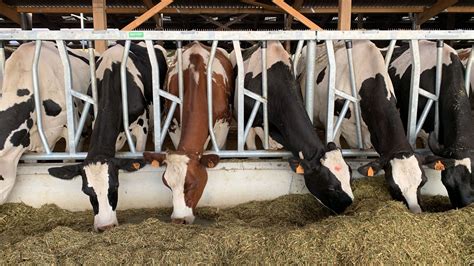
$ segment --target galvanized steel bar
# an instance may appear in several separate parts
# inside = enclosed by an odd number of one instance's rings
[[[346,114],[349,107],[350,101],[346,99],[344,103],[343,107],[339,115],[335,125],[333,139],[335,138],[335,135],[338,131]]]
[[[5,72],[5,63],[6,59],[5,52],[4,43],[1,39],[0,41],[0,71],[2,75],[3,76]]]
[[[38,70],[38,65],[41,49],[42,41],[38,39],[35,43],[35,49],[32,68],[32,76],[34,95],[35,109],[36,111],[37,125],[39,136],[46,154],[51,154],[51,150],[50,150],[48,142],[44,132],[42,120],[41,102],[39,85]],[[68,123],[69,125],[69,120]]]
[[[359,101],[359,100],[351,95],[348,94],[342,91],[338,90],[336,90],[335,93],[335,95],[339,96],[348,100],[354,103]]]
[[[410,47],[412,55],[412,64],[411,83],[410,87],[409,108],[408,119],[407,132],[409,143],[415,148],[416,140],[417,112],[418,106],[420,74],[420,61],[418,40],[410,40]]]
[[[95,55],[93,43],[93,41],[89,40],[86,42],[88,43],[89,61],[90,74],[91,80],[91,85],[90,83],[92,94],[94,115],[95,118],[97,118],[98,112],[98,99],[97,82],[95,72],[96,68]]]
[[[81,116],[79,122],[77,126],[77,130],[74,137],[74,147],[77,147],[78,144],[81,136],[82,135],[82,131],[84,127],[86,120],[88,116],[89,111],[91,104],[92,103],[86,102],[82,111]]]
[[[328,143],[334,141],[334,136],[336,132],[334,132],[334,112],[336,84],[336,64],[333,43],[331,40],[325,42],[326,46],[329,67],[328,72],[329,72],[328,77],[328,85],[327,106],[326,129],[326,142]]]
[[[307,43],[307,49],[306,72],[306,77],[305,100],[305,104],[306,110],[311,122],[313,122],[314,116],[313,112],[314,100],[314,91],[315,71],[316,49],[316,40],[309,40]]]
[[[304,45],[304,40],[299,40],[297,45],[296,50],[292,57],[293,65],[293,70],[295,78],[297,78],[297,68],[299,61],[299,60],[301,57],[302,49]]]
[[[264,103],[268,102],[267,101],[264,97],[253,92],[246,89],[244,91],[244,95],[249,97],[257,101]]]
[[[439,100],[438,99],[438,95],[437,97],[436,95],[425,90],[421,88],[420,87],[418,92],[420,96],[421,95],[429,99],[431,99],[435,101]]]
[[[82,100],[86,102],[88,102],[92,104],[94,104],[94,99],[89,96],[73,90],[71,91],[71,95]]]
[[[181,99],[180,99],[174,95],[163,90],[159,90],[159,95],[163,97],[168,99],[169,100],[177,103],[180,104],[182,103]]]
[[[349,68],[350,80],[352,96],[357,99],[359,98],[358,95],[358,91],[356,85],[356,79],[355,75],[353,59],[352,50],[352,41],[346,41],[345,44],[346,44],[346,48]],[[356,134],[358,146],[359,149],[363,149],[362,134],[361,125],[362,121],[361,116],[360,103],[361,102],[357,101],[353,103],[353,107],[356,114],[355,118],[356,124]],[[348,102],[346,101],[345,105]],[[344,117],[345,113],[343,116]],[[336,131],[337,133],[337,128]]]
[[[212,95],[213,91],[212,82],[212,75],[213,73],[212,68],[215,57],[215,55],[217,48],[218,41],[213,41],[212,44],[210,53],[207,66],[207,96],[208,118],[208,127],[209,133],[214,149],[214,151],[219,151],[219,149],[214,131],[213,118],[213,99]]]
[[[432,99],[428,99],[428,100],[421,114],[419,119],[418,120],[416,128],[416,133],[414,134],[418,135],[421,130],[424,123],[426,119],[434,101]]]
[[[244,67],[242,55],[239,41],[232,41],[235,53],[237,69],[237,78],[236,82],[237,98],[237,108],[238,112],[237,119],[237,147],[238,151],[244,151],[244,146],[245,142],[244,135]]]
[[[391,40],[384,60],[385,60],[385,66],[387,70],[388,70],[393,53],[397,40]]]
[[[179,99],[183,100],[184,95],[184,91],[183,64],[183,59],[182,55],[183,51],[182,46],[182,41],[177,41],[177,48],[176,52],[177,56],[178,72],[178,95]],[[180,106],[180,120],[183,114],[183,105],[181,101]]]
[[[259,108],[261,103],[257,101],[256,101],[250,115],[245,128],[244,135],[244,139],[247,139],[249,132],[249,131],[252,126]]]
[[[178,103],[173,101],[171,104],[170,109],[165,120],[161,133],[160,145],[163,145],[164,139],[165,141],[166,133],[167,131],[174,115],[175,110],[176,112],[176,107]]]
[[[268,110],[268,102],[267,104],[268,96],[268,88],[267,65],[267,43],[266,41],[262,41],[261,49],[262,63],[262,96],[265,101],[263,103],[263,116],[264,136],[263,145],[265,150],[269,149],[269,133]],[[245,136],[245,140],[247,138],[248,132]],[[299,41],[298,46],[300,43]]]
[[[154,127],[154,148],[156,152],[161,151],[161,106],[159,93],[160,87],[160,82],[159,67],[156,56],[155,50],[153,44],[151,40],[146,40],[145,42],[147,49],[150,62],[151,66],[152,79],[153,109],[153,116],[155,120],[158,119],[159,124],[154,124],[153,129]]]
[[[434,128],[435,134],[436,139],[438,139],[439,133],[439,98],[441,86],[442,76],[443,49],[444,43],[442,40],[438,40],[437,43],[437,57],[435,85],[435,95],[436,97],[435,102],[436,100],[435,107],[435,124]],[[470,59],[471,61],[472,59],[472,54],[471,52]],[[467,87],[467,90],[469,90],[469,87]]]
[[[470,94],[470,88],[471,86],[470,81],[472,66],[472,64],[474,60],[474,55],[473,51],[474,49],[474,45],[472,45],[470,54],[466,65],[465,82],[465,87],[468,97]]]
[[[136,150],[129,128],[128,104],[127,81],[127,63],[129,51],[131,44],[131,40],[126,40],[124,48],[121,63],[120,72],[121,82],[122,104],[122,116],[124,131],[126,136],[130,151],[135,154]]]

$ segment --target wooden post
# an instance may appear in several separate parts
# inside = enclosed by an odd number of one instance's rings
[[[17,23],[19,26],[21,23],[21,21],[19,13],[12,7],[3,3],[3,0],[0,0],[0,15],[2,15],[6,17],[15,23]]]
[[[310,20],[292,7],[286,3],[282,0],[272,0],[273,4],[274,3],[286,12],[292,16],[296,18],[303,24],[312,30],[322,30],[322,28],[320,27],[315,23]]]
[[[160,3],[159,3],[140,16],[136,19],[123,28],[122,30],[126,31],[130,31],[138,27],[144,22],[148,20],[151,17],[159,12],[173,2],[173,0],[161,0]]]
[[[350,30],[351,28],[351,11],[352,5],[351,0],[339,0],[338,15],[338,30]]]
[[[437,2],[430,7],[424,10],[423,12],[416,15],[416,23],[418,27],[422,24],[427,21],[434,16],[438,14],[444,10],[458,2],[458,0],[438,0]]]
[[[106,0],[94,0],[92,1],[93,13],[93,24],[94,30],[106,30],[107,28],[106,2]],[[104,52],[107,48],[107,41],[102,40],[100,41],[95,41],[95,49],[100,53]]]

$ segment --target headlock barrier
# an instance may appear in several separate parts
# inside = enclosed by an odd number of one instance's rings
[[[363,150],[361,126],[361,115],[354,68],[356,68],[352,58],[352,40],[383,40],[390,41],[385,58],[385,66],[388,67],[397,40],[409,41],[412,57],[412,68],[409,117],[407,127],[407,136],[411,144],[415,145],[416,138],[434,103],[435,113],[435,132],[439,131],[439,118],[438,101],[441,83],[443,55],[443,40],[474,40],[474,31],[457,30],[453,31],[275,31],[146,31],[142,32],[69,30],[49,31],[0,30],[0,71],[4,74],[5,60],[4,42],[9,41],[35,41],[35,54],[33,59],[32,74],[37,123],[40,138],[44,149],[44,153],[29,153],[22,156],[23,160],[51,160],[84,159],[87,152],[76,150],[91,104],[95,115],[97,115],[97,87],[95,75],[95,57],[92,40],[125,40],[121,66],[121,81],[123,120],[126,137],[130,152],[119,152],[116,156],[132,158],[141,157],[142,152],[136,152],[136,148],[129,129],[126,67],[131,41],[145,41],[152,69],[154,135],[154,152],[162,151],[162,146],[175,111],[182,112],[183,94],[183,78],[182,41],[208,41],[212,42],[208,66],[212,65],[219,42],[231,42],[235,51],[237,68],[236,92],[237,96],[237,150],[219,149],[213,129],[212,118],[212,66],[207,69],[207,86],[209,129],[213,152],[222,157],[288,157],[290,152],[269,150],[269,131],[267,102],[268,92],[266,67],[262,68],[262,96],[244,88],[244,76],[243,59],[240,45],[242,41],[261,42],[261,51],[262,65],[266,66],[267,58],[266,42],[271,40],[288,41],[297,41],[296,53],[292,56],[295,74],[301,51],[306,41],[307,58],[316,58],[316,42],[325,42],[328,58],[328,99],[326,141],[332,141],[340,127],[350,104],[354,105],[358,149],[343,149],[344,156],[377,156],[374,150]],[[68,146],[66,152],[52,152],[44,134],[40,104],[40,91],[38,77],[38,64],[42,41],[51,40],[56,42],[63,65],[64,73],[67,114]],[[176,41],[176,52],[178,68],[179,97],[160,89],[159,68],[153,47],[153,41]],[[66,41],[79,41],[87,39],[90,64],[91,84],[91,96],[76,91],[72,86],[71,66],[67,55]],[[436,90],[434,94],[420,88],[420,61],[418,40],[430,40],[437,41],[436,69]],[[336,88],[336,63],[333,41],[345,40],[350,77],[351,95]],[[245,150],[245,140],[261,105],[263,109],[264,133],[263,150]],[[315,60],[306,60],[305,106],[311,121],[313,118],[314,78]],[[244,97],[255,99],[255,105],[249,116],[248,123],[244,124]],[[170,110],[162,122],[160,96],[172,101]],[[337,120],[333,120],[336,95],[346,100]],[[73,101],[74,97],[85,102],[81,117],[75,119]],[[470,72],[474,56],[471,51],[465,73],[466,89],[469,93]],[[428,100],[418,121],[417,107],[420,94]]]

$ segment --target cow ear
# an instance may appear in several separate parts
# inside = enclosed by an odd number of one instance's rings
[[[442,171],[455,165],[455,161],[454,159],[450,159],[437,156],[427,156],[423,158],[423,165],[427,166],[427,167],[435,170]]]
[[[145,161],[141,159],[125,159],[113,158],[112,161],[118,168],[126,171],[131,172],[135,171],[145,166]]]
[[[327,145],[327,152],[334,150],[337,150],[338,149],[337,145],[333,142],[329,142]]]
[[[73,165],[65,165],[67,166],[49,168],[48,171],[50,175],[60,179],[69,180],[81,174],[82,164],[77,164]]]
[[[166,157],[166,153],[158,153],[144,152],[143,154],[145,162],[149,163],[154,167],[160,167],[160,165],[164,164]]]
[[[202,155],[200,159],[200,164],[208,168],[213,168],[219,163],[220,159],[220,158],[218,155],[214,154],[209,154],[207,155]]]
[[[294,157],[289,159],[289,164],[291,168],[295,173],[300,174],[311,174],[313,171],[308,161],[307,160]]]
[[[376,160],[376,161],[369,162],[369,163],[358,168],[358,171],[361,175],[366,176],[373,176],[375,175],[383,168],[379,161]]]

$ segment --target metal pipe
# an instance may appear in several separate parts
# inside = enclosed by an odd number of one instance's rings
[[[97,82],[95,73],[96,67],[95,58],[95,54],[94,50],[93,41],[89,40],[88,41],[89,63],[90,68],[91,86],[91,87],[93,102],[94,118],[97,118],[98,112],[98,99]]]
[[[158,118],[159,124],[153,124],[154,132],[154,148],[156,152],[161,151],[161,111],[159,91],[160,89],[161,91],[160,84],[159,66],[158,64],[155,51],[153,44],[151,40],[146,40],[145,42],[147,49],[150,62],[151,66],[152,79],[153,109],[153,115],[154,119]]]
[[[409,142],[414,148],[416,143],[416,132],[417,120],[418,98],[419,94],[418,92],[419,88],[420,74],[420,64],[419,49],[418,40],[410,40],[410,46],[412,54],[412,66],[411,81],[410,90],[409,107],[408,118],[407,133]]]
[[[249,132],[249,131],[252,126],[257,113],[261,103],[257,101],[256,101],[253,108],[249,118],[246,125],[244,133],[244,139],[247,139]]]
[[[82,135],[82,131],[86,121],[91,104],[92,103],[86,102],[83,109],[80,119],[78,124],[76,133],[74,139],[74,147],[77,147],[78,144],[81,136]]]
[[[296,50],[292,57],[293,65],[293,70],[295,78],[297,78],[297,67],[299,62],[300,56],[301,58],[302,49],[304,45],[304,40],[299,40],[297,45]]]
[[[444,44],[442,40],[438,40],[437,43],[437,56],[436,69],[435,90],[435,94],[437,98],[436,100],[435,107],[435,124],[434,128],[435,134],[436,139],[438,139],[439,133],[439,98],[441,86],[442,76],[442,72],[443,52],[443,48]],[[472,52],[469,60],[473,61],[472,60]],[[466,87],[467,90],[469,90],[469,87]]]
[[[334,131],[333,139],[334,139],[339,129],[346,114],[349,107],[350,101],[346,99],[344,103],[343,107],[340,113],[336,122],[336,123],[333,133]]]
[[[159,94],[160,96],[165,98],[169,100],[177,103],[180,104],[182,103],[181,99],[180,99],[174,95],[170,93],[163,90],[159,90]]]
[[[307,43],[307,47],[306,70],[306,75],[305,102],[306,110],[311,122],[313,122],[314,116],[313,112],[314,100],[314,89],[315,71],[316,49],[316,40],[309,40]]]
[[[178,73],[178,96],[181,101],[180,104],[180,119],[182,119],[183,111],[183,103],[182,103],[184,95],[184,86],[183,59],[182,55],[183,51],[182,46],[182,41],[177,41],[177,52],[176,50],[177,55]]]
[[[68,148],[70,153],[74,154],[76,151],[76,147],[74,142],[75,136],[75,130],[77,121],[75,120],[77,119],[74,114],[74,110],[72,93],[73,89],[72,84],[72,74],[69,57],[68,56],[66,47],[64,41],[60,40],[56,40],[56,42],[63,66],[64,78],[65,94],[65,98],[68,132]]]
[[[78,98],[83,101],[88,102],[92,104],[94,104],[94,99],[89,96],[73,90],[71,91],[71,95],[77,98]]]
[[[352,49],[352,42],[350,41],[346,41],[345,44],[346,44],[346,48],[349,67],[350,80],[352,96],[358,100],[357,102],[353,102],[353,107],[356,114],[355,118],[356,126],[356,134],[358,146],[359,149],[363,149],[362,133],[361,126],[362,121],[361,116],[360,104],[357,87],[356,86],[356,78],[354,68]]]
[[[267,101],[264,97],[258,94],[253,92],[246,89],[244,91],[244,95],[249,97],[257,101],[264,103],[268,102]]]
[[[416,128],[416,136],[419,134],[431,108],[434,101],[432,99],[428,99],[428,100],[421,114],[419,119],[418,120]]]
[[[336,65],[335,58],[334,49],[332,41],[325,41],[327,53],[329,66],[328,73],[329,71],[328,78],[328,86],[327,105],[326,128],[326,142],[328,143],[334,140],[334,106],[336,86]]]
[[[391,40],[389,45],[384,61],[385,59],[385,66],[387,70],[388,70],[393,53],[397,40],[395,39],[393,40]]]
[[[41,50],[41,46],[42,40],[37,40],[35,44],[35,51],[33,60],[32,71],[32,76],[34,95],[35,108],[36,112],[37,121],[37,125],[39,136],[46,154],[52,154],[46,137],[44,133],[42,118],[41,104],[39,84],[38,73],[38,63],[40,55]],[[69,125],[69,120],[68,123]]]
[[[162,145],[165,139],[166,135],[166,133],[168,129],[173,117],[178,103],[173,101],[171,104],[170,109],[165,120],[161,133],[160,145]]]
[[[420,96],[421,95],[429,99],[431,99],[435,101],[439,100],[438,99],[438,95],[437,97],[436,95],[425,90],[421,88],[420,87],[418,92]]]
[[[339,96],[348,100],[354,103],[354,102],[358,102],[359,100],[356,98],[344,92],[339,90],[335,90],[335,95]]]
[[[219,149],[214,131],[214,127],[213,110],[213,99],[212,95],[213,91],[212,82],[212,67],[215,57],[215,55],[217,48],[218,41],[213,41],[212,44],[210,53],[207,66],[207,96],[208,118],[208,127],[209,133],[214,149],[214,151],[219,151]]]
[[[0,42],[0,71],[2,75],[0,76],[4,76],[5,70],[5,65],[6,59],[5,52],[4,43],[1,39]],[[1,87],[1,83],[0,85]]]
[[[129,128],[128,104],[127,81],[127,63],[129,51],[131,44],[131,40],[126,40],[123,52],[120,70],[121,83],[122,103],[122,116],[124,131],[126,136],[130,151],[134,153],[136,152],[136,150]]]
[[[264,137],[263,144],[265,150],[269,149],[269,133],[268,110],[268,102],[267,104],[268,96],[268,88],[267,65],[267,43],[266,41],[262,41],[261,49],[262,63],[262,96],[265,101],[264,103],[263,101],[263,115]],[[247,138],[248,132],[245,135],[245,139]],[[299,41],[298,46],[301,45]]]
[[[474,44],[471,48],[471,50],[469,58],[466,65],[465,82],[465,87],[468,97],[470,94],[470,89],[471,85],[470,83],[470,79],[472,67],[472,63],[474,60],[474,54],[473,52],[474,48]]]
[[[236,58],[237,70],[237,78],[236,82],[237,94],[237,107],[238,111],[237,122],[237,137],[238,151],[244,151],[244,146],[245,142],[244,135],[244,68],[242,55],[240,47],[240,42],[236,40],[232,41],[235,53]]]

